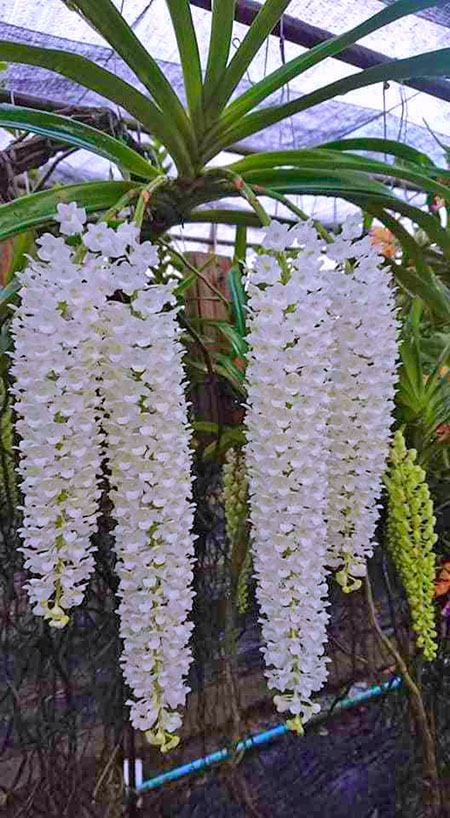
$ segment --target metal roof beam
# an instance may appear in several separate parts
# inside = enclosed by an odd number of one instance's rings
[[[333,33],[309,24],[284,13],[282,23],[278,23],[271,34],[306,48],[311,48],[334,37]],[[360,45],[354,45],[345,49],[333,58],[363,69],[393,61],[390,57],[384,54]],[[405,80],[403,84],[443,100],[450,102],[450,81],[436,79]],[[237,0],[235,18],[237,22],[250,26],[261,8],[261,4],[252,0]],[[192,5],[206,10],[211,11],[211,0],[189,0]]]

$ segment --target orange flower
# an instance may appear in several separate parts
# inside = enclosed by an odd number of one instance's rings
[[[436,212],[440,209],[445,206],[445,200],[439,196],[435,195],[437,196],[433,196],[432,201],[430,208],[432,212]]]
[[[440,375],[441,379],[449,379],[447,378],[449,371],[449,367],[445,366],[440,368],[438,374]],[[428,382],[430,375],[426,374],[422,374],[422,379],[424,383]]]
[[[395,236],[391,231],[383,227],[371,227],[370,232],[371,240],[373,245],[380,245],[381,253],[387,258],[392,258],[395,256],[396,250]]]
[[[437,442],[442,443],[446,443],[450,442],[450,424],[441,424],[437,426],[435,432],[436,432]]]
[[[438,597],[448,593],[450,590],[450,559],[444,559],[439,567],[439,573],[436,580],[435,591],[435,597]]]
[[[441,208],[448,204],[448,200],[445,199],[438,195],[432,197],[432,202],[430,206],[431,211],[436,212]],[[436,181],[443,185],[449,186],[450,181],[450,177],[438,177]]]

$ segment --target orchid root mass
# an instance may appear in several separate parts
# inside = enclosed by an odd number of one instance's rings
[[[126,220],[115,230],[105,222],[86,225],[85,211],[73,204],[58,207],[61,237],[45,234],[39,241],[38,259],[30,261],[21,278],[21,302],[13,318],[13,374],[23,496],[22,550],[31,576],[27,586],[34,612],[59,629],[68,623],[71,608],[80,604],[95,563],[91,536],[96,528],[102,468],[107,461],[110,497],[114,506],[122,666],[132,697],[129,701],[133,725],[164,751],[176,746],[181,719],[177,709],[185,703],[189,667],[194,546],[188,415],[176,299],[173,284],[155,284],[152,269],[158,265],[157,248],[148,242],[139,243],[139,227]],[[289,229],[275,221],[269,225],[247,281],[249,315],[245,462],[248,478],[252,549],[268,679],[278,711],[291,714],[290,727],[298,732],[319,706],[312,699],[327,679],[326,638],[329,576],[333,570],[344,592],[359,587],[372,549],[383,475],[389,443],[397,358],[395,295],[380,256],[368,238],[360,238],[359,222],[351,217],[333,243],[326,246],[309,221]],[[246,507],[246,476],[241,473],[236,508]],[[234,530],[236,512],[228,486],[227,525]],[[82,244],[69,245],[63,236],[79,235]]]

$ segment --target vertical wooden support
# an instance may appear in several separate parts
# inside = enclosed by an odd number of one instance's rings
[[[11,238],[0,243],[0,286],[5,286],[7,282],[13,257],[14,244],[14,240]]]
[[[186,254],[189,262],[203,273],[186,292],[186,314],[205,341],[209,352],[230,352],[230,343],[216,327],[198,323],[198,319],[228,321],[228,314],[226,306],[208,285],[207,280],[229,301],[231,297],[227,283],[227,275],[232,265],[231,258],[199,252]],[[202,384],[194,388],[192,397],[196,419],[217,423],[219,425],[230,425],[233,421],[233,397],[230,389],[215,376],[205,374]],[[203,355],[199,349],[198,354],[199,361],[204,361]]]

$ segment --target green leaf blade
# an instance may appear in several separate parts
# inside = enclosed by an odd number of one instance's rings
[[[0,288],[0,314],[2,315],[7,312],[10,304],[14,303],[22,285],[16,277],[13,277],[6,285]]]
[[[214,326],[224,337],[231,345],[233,353],[237,357],[245,358],[247,350],[247,344],[238,326],[235,327],[226,322],[222,321],[206,320],[208,321],[202,322],[207,326]]]
[[[344,151],[355,151],[376,152],[395,156],[396,158],[404,160],[422,167],[430,169],[434,166],[434,162],[426,154],[407,144],[399,141],[372,137],[364,137],[362,138],[349,138],[322,143],[317,147],[329,150]]]
[[[233,25],[236,5],[236,0],[213,0],[212,13],[211,32],[207,65],[204,83],[204,103],[206,107],[210,104],[216,88],[223,79],[229,56],[232,38]]]
[[[254,57],[266,40],[288,6],[291,0],[266,0],[256,17],[253,21],[227,68],[211,102],[211,106],[215,112],[221,112],[240,81],[245,74]]]
[[[195,142],[192,129],[181,102],[158,64],[145,48],[114,4],[111,0],[70,0],[69,7],[77,11],[102,35],[133,71],[147,89],[163,113],[172,120],[172,125],[176,123],[179,131],[191,152],[195,151]]]
[[[220,208],[215,209],[206,209],[192,210],[184,219],[185,224],[193,223],[222,224],[246,227],[261,227],[261,223],[259,218],[253,211],[235,210]],[[292,225],[295,223],[292,219],[278,218],[281,223]]]
[[[434,5],[437,0],[402,0],[382,10],[349,31],[318,44],[305,53],[283,65],[259,82],[255,84],[229,106],[223,119],[223,125],[226,126],[237,121],[264,100],[298,76],[327,58],[337,55],[363,37],[382,28],[392,22],[406,16]]]
[[[406,166],[391,165],[375,159],[343,152],[337,150],[333,151],[321,148],[313,149],[277,151],[268,151],[262,154],[255,154],[230,165],[229,169],[248,178],[252,172],[271,168],[272,170],[290,167],[295,167],[300,169],[309,168],[336,170],[341,168],[345,170],[366,172],[368,176],[376,175],[389,177],[411,182],[424,190],[450,201],[450,187],[436,181],[435,177],[448,175],[447,169],[424,165],[419,168]],[[392,141],[392,145],[402,145]]]
[[[242,339],[244,339],[246,334],[246,328],[245,309],[246,299],[245,292],[242,281],[241,271],[238,264],[233,264],[228,274],[228,284],[231,294],[233,311],[236,329]]]
[[[203,135],[203,88],[199,49],[190,7],[189,0],[166,0],[176,37],[179,51],[190,118],[192,125],[199,138]]]
[[[381,221],[396,237],[415,265],[415,269],[405,265],[395,264],[394,273],[399,284],[412,296],[419,297],[436,317],[447,322],[450,320],[450,300],[448,292],[441,284],[431,269],[425,262],[422,250],[413,237],[397,220],[383,209],[373,203],[366,205],[367,209]]]
[[[44,48],[7,41],[0,41],[0,59],[46,68],[98,93],[128,111],[133,116],[168,149],[178,167],[184,172],[190,173],[192,168],[189,155],[185,144],[171,123],[154,103],[122,79],[80,55],[61,50]]]
[[[0,104],[0,124],[6,125],[39,134],[62,141],[80,148],[88,150],[145,179],[151,179],[158,175],[156,170],[142,157],[138,153],[108,134],[64,116],[18,106],[6,104]]]
[[[285,104],[270,107],[249,114],[225,131],[223,123],[212,129],[204,148],[203,158],[205,162],[230,145],[298,113],[311,108],[325,101],[350,92],[379,82],[398,81],[428,77],[446,76],[449,72],[450,56],[450,48],[445,48],[408,58],[389,62],[374,66],[334,82]]]
[[[9,203],[0,206],[0,241],[23,232],[32,227],[43,227],[52,222],[56,216],[58,203],[66,203],[75,202],[79,206],[85,208],[87,213],[95,212],[109,209],[126,193],[135,188],[135,183],[126,181],[113,181],[109,182],[97,182],[66,186],[61,188],[44,191],[19,198]]]

